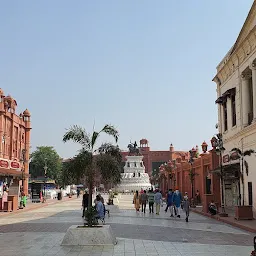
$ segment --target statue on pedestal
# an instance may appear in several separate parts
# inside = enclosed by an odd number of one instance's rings
[[[138,147],[137,146],[136,140],[135,143],[131,143],[131,141],[128,146],[129,151],[129,155],[140,155],[140,152]]]

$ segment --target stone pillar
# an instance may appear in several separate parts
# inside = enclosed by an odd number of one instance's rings
[[[248,124],[248,114],[250,109],[250,105],[249,88],[249,81],[250,75],[248,74],[242,74],[242,108],[242,121],[243,127],[247,126]]]
[[[252,65],[252,80],[253,96],[253,122],[256,122],[256,65],[254,62]]]

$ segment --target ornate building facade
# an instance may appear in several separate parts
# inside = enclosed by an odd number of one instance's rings
[[[200,203],[202,203],[204,213],[207,213],[209,204],[212,200],[219,206],[221,205],[220,190],[220,178],[218,174],[214,173],[214,169],[218,168],[220,159],[216,152],[214,148],[211,150],[207,150],[208,146],[206,142],[202,142],[202,149],[203,153],[199,154],[199,147],[192,148],[190,152],[192,153],[188,159],[178,157],[160,166],[160,171],[157,177],[157,181],[160,185],[160,189],[164,194],[168,188],[174,189],[178,187],[182,194],[186,192],[188,193],[189,198],[195,198],[197,190],[200,194]]]
[[[4,90],[0,89],[0,183],[1,189],[5,186],[7,186],[11,192],[12,187],[16,187],[15,192],[21,186],[23,187],[25,194],[28,194],[28,188],[29,166],[28,162],[29,158],[30,142],[30,133],[31,129],[30,120],[30,114],[27,109],[22,113],[16,115],[17,101],[10,96],[5,96],[3,91]]]
[[[231,150],[237,147],[242,153],[251,149],[256,151],[256,2],[255,0],[235,43],[217,67],[217,73],[213,80],[217,86],[217,92],[218,116],[219,132],[223,135],[224,145],[224,149],[222,163],[225,168],[226,177],[225,178],[225,204],[228,206],[235,206],[241,204],[241,201],[248,205],[253,205],[254,216],[256,216],[256,189],[255,185],[256,179],[256,159],[255,155],[247,156],[244,158],[240,155],[233,157]]]

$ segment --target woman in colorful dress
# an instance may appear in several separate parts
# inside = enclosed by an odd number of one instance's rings
[[[140,199],[138,191],[136,191],[136,193],[134,195],[133,201],[135,209],[137,210],[135,211],[139,211],[140,207]]]

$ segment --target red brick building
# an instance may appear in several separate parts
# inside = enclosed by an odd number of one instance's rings
[[[30,114],[27,108],[24,112],[17,115],[16,112],[17,104],[16,100],[9,96],[5,96],[1,88],[0,91],[0,183],[1,195],[3,192],[3,187],[9,188],[9,195],[18,193],[19,187],[23,186],[25,194],[28,194],[28,184],[29,170],[28,165],[30,145],[30,133],[31,129],[30,122]]]
[[[208,206],[211,200],[214,200],[219,206],[221,202],[220,193],[220,176],[214,172],[219,167],[220,159],[216,152],[215,148],[207,152],[208,145],[204,142],[202,145],[203,154],[195,154],[193,159],[192,164],[186,159],[179,157],[174,160],[168,162],[168,166],[167,168],[164,166],[160,167],[160,171],[157,178],[157,182],[159,183],[160,189],[164,192],[169,188],[173,188],[178,187],[183,195],[187,191],[190,198],[195,197],[196,191],[199,191],[204,212],[207,212]],[[192,151],[198,152],[198,149],[193,148]],[[192,193],[192,182],[193,184],[193,196]]]
[[[151,151],[147,139],[141,139],[140,142],[139,148],[141,153],[144,157],[143,160],[147,174],[148,173],[151,177],[153,172],[158,172],[160,166],[165,163],[171,160],[174,160],[180,157],[180,158],[185,160],[189,158],[189,153],[184,151],[176,151],[171,143],[169,150],[163,151]],[[126,160],[125,157],[129,154],[128,150],[127,152],[122,152],[123,160],[123,164]]]

